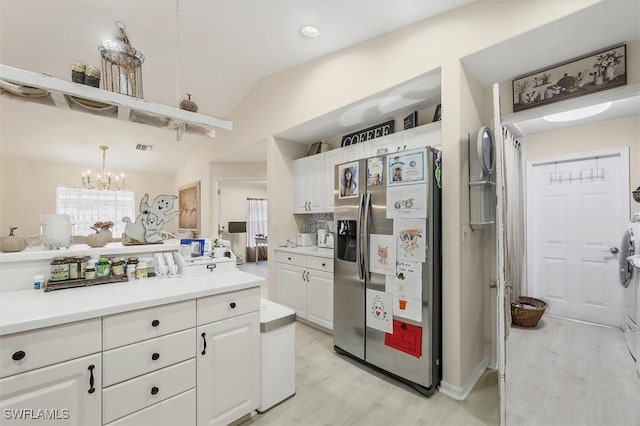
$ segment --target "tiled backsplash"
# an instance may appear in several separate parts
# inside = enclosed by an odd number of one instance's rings
[[[333,222],[335,216],[331,213],[322,213],[320,214],[312,214],[308,216],[307,225],[308,232],[313,233],[317,232],[318,229],[324,226],[324,222]]]

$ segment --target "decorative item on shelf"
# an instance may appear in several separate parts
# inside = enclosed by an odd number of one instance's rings
[[[100,86],[101,73],[98,68],[90,65],[86,65],[85,72],[84,84],[92,87],[99,88]]]
[[[20,236],[14,235],[14,231],[19,228],[13,226],[9,228],[10,230],[9,235],[4,237],[0,238],[0,251],[5,252],[19,252],[25,249],[28,245],[27,240]]]
[[[71,216],[64,214],[43,214],[41,217],[41,226],[42,242],[45,247],[52,250],[71,247],[72,243],[72,229],[74,224],[71,221]]]
[[[144,55],[132,46],[125,30],[125,24],[121,21],[116,21],[116,29],[112,39],[103,41],[99,49],[102,59],[102,65],[104,84],[104,89],[114,92],[136,97],[143,98],[142,75],[141,67],[145,59]]]
[[[441,121],[442,115],[442,113],[441,104],[438,104],[435,110],[432,122],[434,122]]]
[[[140,202],[138,215],[134,222],[128,217],[123,217],[122,220],[126,224],[122,240],[123,245],[151,244],[162,243],[162,226],[173,219],[181,213],[178,211],[171,212],[176,198],[179,198],[174,195],[160,195],[155,197],[151,205],[148,204],[149,194],[145,194]]]
[[[114,222],[110,221],[97,221],[99,222],[95,222],[92,228],[94,229],[98,229],[98,232],[104,236],[107,240],[107,242],[111,242],[113,239],[113,237],[111,229],[114,225]]]
[[[621,44],[552,66],[546,69],[537,71],[528,75],[524,75],[512,80],[513,102],[513,111],[517,112],[521,110],[560,101],[577,96],[586,95],[598,91],[626,85],[627,81],[626,74],[626,44]],[[544,102],[526,102],[532,98],[522,94],[531,94],[530,89],[532,82],[535,86],[544,86]],[[551,80],[550,75],[558,79],[555,83]],[[548,91],[549,86],[552,86],[552,92]],[[542,99],[538,93],[538,101]]]
[[[71,74],[72,82],[77,83],[84,84],[85,78],[85,73],[86,67],[84,64],[80,63],[75,63],[72,67],[72,72]]]
[[[120,190],[124,188],[125,183],[124,174],[120,173],[119,175],[116,174],[112,175],[111,171],[106,171],[105,167],[106,163],[106,151],[110,148],[107,146],[100,146],[99,149],[102,150],[102,170],[98,173],[92,173],[91,169],[82,173],[82,182],[84,187],[88,189],[107,190]]]
[[[182,100],[179,105],[179,108],[188,111],[192,112],[196,112],[198,111],[198,107],[196,103],[192,101],[191,100],[191,94],[187,93],[187,99]]]
[[[100,233],[100,228],[92,227],[91,228],[92,230],[93,228],[96,232],[87,236],[86,239],[86,243],[91,247],[102,247],[106,245],[108,241],[108,238],[104,235]]]
[[[640,185],[636,190],[632,191],[632,195],[634,200],[639,203],[640,203]]]

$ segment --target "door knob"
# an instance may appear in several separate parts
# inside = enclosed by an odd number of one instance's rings
[[[620,250],[616,247],[612,247],[609,249],[610,253],[615,254],[617,254],[619,251]]]

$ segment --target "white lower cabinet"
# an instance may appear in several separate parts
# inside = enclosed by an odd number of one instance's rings
[[[307,320],[319,325],[330,330],[333,328],[333,274],[314,270],[309,270],[307,285]]]
[[[227,425],[258,407],[260,400],[260,316],[259,311],[197,327],[198,340],[197,375],[197,425]]]
[[[11,376],[0,380],[0,410],[2,414],[1,425],[22,425],[45,424],[68,425],[101,425],[101,391],[102,387],[101,354],[96,354]]]
[[[333,330],[333,259],[309,255],[291,254],[284,252],[277,252],[277,294],[278,302],[296,311],[296,317],[329,330]]]
[[[0,425],[54,424],[59,425],[226,425],[257,409],[260,403],[260,289],[256,287],[194,299],[18,333],[0,336]]]

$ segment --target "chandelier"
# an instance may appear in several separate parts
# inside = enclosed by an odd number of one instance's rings
[[[110,148],[107,146],[102,146],[98,147],[102,150],[102,171],[94,174],[90,169],[82,173],[82,182],[84,187],[88,189],[107,190],[120,190],[124,188],[125,181],[124,174],[114,175],[109,171],[105,171],[106,155],[106,151]]]

